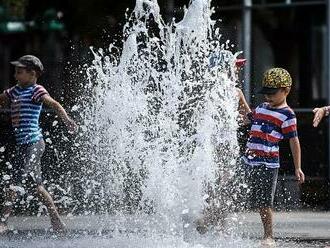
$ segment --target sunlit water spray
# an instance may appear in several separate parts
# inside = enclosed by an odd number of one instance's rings
[[[138,0],[131,16],[124,27],[124,42],[122,50],[111,44],[107,50],[93,48],[94,60],[87,72],[89,80],[88,90],[92,91],[91,96],[83,105],[84,149],[87,153],[88,167],[84,169],[88,175],[86,199],[91,190],[100,192],[100,200],[107,204],[106,208],[118,214],[147,214],[155,222],[160,223],[163,228],[174,234],[180,235],[193,223],[192,219],[202,214],[203,210],[211,207],[212,197],[219,189],[233,193],[232,188],[226,187],[229,181],[233,181],[238,154],[237,133],[237,113],[238,101],[235,88],[234,56],[221,44],[219,30],[214,28],[214,23],[211,19],[212,10],[208,0],[193,0],[185,13],[182,21],[165,25],[160,15],[157,1]],[[233,203],[231,196],[219,207],[220,202],[213,206],[229,209]]]
[[[235,86],[234,56],[220,41],[220,31],[214,28],[214,23],[211,19],[212,11],[209,0],[194,0],[185,11],[183,20],[165,25],[160,15],[160,10],[156,0],[137,0],[135,8],[124,27],[123,34],[123,46],[119,48],[112,43],[107,50],[91,48],[94,58],[92,65],[86,70],[89,81],[85,88],[84,99],[74,108],[80,110],[80,116],[83,121],[78,139],[74,145],[79,148],[79,183],[83,197],[71,196],[79,201],[76,205],[85,211],[85,215],[108,214],[104,217],[113,220],[110,227],[102,222],[96,224],[100,234],[103,229],[111,230],[112,244],[138,240],[136,247],[145,247],[149,242],[151,247],[188,247],[188,233],[197,233],[195,227],[198,219],[206,215],[216,227],[218,219],[233,209],[237,185],[234,179],[238,154],[237,133],[237,112],[238,102]],[[213,240],[212,247],[221,245],[213,239],[219,235],[204,236],[198,240],[205,244]],[[231,239],[227,237],[223,240],[223,244],[239,243],[239,239]],[[70,178],[67,184],[74,184],[78,180]],[[74,187],[67,187],[65,194],[70,195],[70,190]],[[238,223],[232,216],[232,228]],[[58,201],[69,202],[71,198],[63,198]],[[232,229],[226,228],[230,235]]]

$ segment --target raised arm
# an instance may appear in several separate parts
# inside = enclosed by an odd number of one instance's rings
[[[75,132],[77,128],[77,126],[75,122],[68,116],[65,110],[60,103],[53,99],[50,95],[46,94],[45,95],[41,97],[41,100],[45,105],[46,106],[54,110],[56,113],[71,132]]]
[[[299,183],[303,183],[305,180],[305,176],[301,168],[301,152],[300,143],[298,137],[294,137],[289,139],[290,147],[293,157],[294,164],[295,168],[295,175]]]
[[[238,110],[239,112],[240,118],[243,122],[244,123],[248,123],[249,121],[247,115],[247,114],[251,112],[251,110],[249,106],[241,89],[237,88],[236,87],[237,94],[239,98],[239,106]]]
[[[251,112],[251,110],[249,106],[241,89],[237,88],[236,89],[237,93],[239,97],[239,109],[241,113],[241,111],[244,112],[246,114]]]

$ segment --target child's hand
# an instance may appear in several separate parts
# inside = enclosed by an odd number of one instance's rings
[[[68,119],[65,123],[70,133],[76,133],[78,130],[78,126],[72,119]]]
[[[325,115],[325,108],[323,107],[321,108],[314,108],[313,110],[314,116],[313,123],[313,127],[317,127],[322,119]]]
[[[295,175],[299,184],[300,184],[304,183],[305,179],[305,176],[302,170],[300,169],[296,169],[295,171]]]

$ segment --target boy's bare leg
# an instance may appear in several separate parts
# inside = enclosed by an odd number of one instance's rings
[[[273,213],[272,208],[268,207],[266,208],[262,208],[259,210],[260,214],[264,229],[264,235],[263,240],[267,242],[268,243],[274,243],[273,234]]]
[[[56,209],[54,202],[51,196],[47,191],[42,185],[38,185],[40,186],[37,186],[37,191],[38,195],[43,203],[44,204],[45,204],[48,210],[50,217],[52,226],[55,232],[56,231],[62,231],[65,229],[65,225],[64,224],[61,220],[57,210]]]
[[[5,232],[8,230],[7,223],[8,218],[10,215],[12,211],[14,202],[15,201],[17,196],[16,192],[10,189],[9,188],[6,192],[6,201],[3,207],[2,214],[1,212],[0,229],[0,234]]]

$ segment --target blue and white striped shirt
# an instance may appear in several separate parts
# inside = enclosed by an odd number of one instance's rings
[[[35,83],[34,85],[27,87],[23,87],[16,85],[4,91],[4,92],[10,100],[11,110],[11,119],[14,132],[16,138],[16,142],[20,145],[25,144],[29,144],[34,143],[38,141],[43,138],[39,124],[39,119],[42,107],[41,97],[48,93],[44,87]]]

